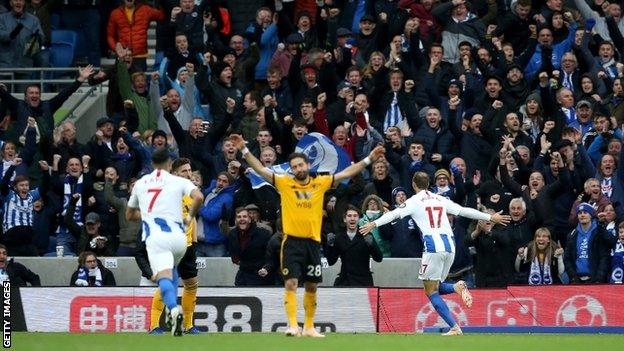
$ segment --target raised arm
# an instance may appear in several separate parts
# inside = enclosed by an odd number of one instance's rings
[[[358,162],[351,165],[340,172],[334,175],[334,181],[333,185],[335,186],[340,183],[345,179],[351,178],[360,173],[369,165],[375,161],[380,157],[385,154],[385,148],[382,146],[377,146],[371,152],[368,157]]]
[[[232,134],[229,139],[233,142],[237,149],[242,152],[243,157],[251,168],[257,173],[261,176],[269,183],[273,185],[274,183],[274,172],[264,167],[260,161],[250,152],[246,145],[246,142],[241,135]]]

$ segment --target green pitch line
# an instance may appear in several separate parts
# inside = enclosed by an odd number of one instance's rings
[[[458,337],[444,337],[439,335],[419,334],[329,334],[325,339],[289,338],[277,333],[250,333],[244,334],[228,333],[193,335],[186,335],[180,338],[175,338],[170,335],[125,334],[78,334],[56,333],[14,333],[12,339],[12,350],[44,351],[69,350],[106,351],[126,350],[135,351],[207,351],[211,350],[224,351],[346,351],[354,350],[361,351],[400,351],[404,350],[417,351],[485,351],[489,350],[504,351],[577,351],[597,351],[622,350],[624,343],[624,335],[500,334],[488,334],[466,335]]]

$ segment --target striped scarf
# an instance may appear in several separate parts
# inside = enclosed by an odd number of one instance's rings
[[[528,281],[529,285],[552,285],[553,281],[550,268],[550,258],[545,257],[542,265],[539,260],[538,255],[536,255],[531,264],[530,268],[529,277]]]
[[[83,177],[82,173],[77,180],[73,189],[72,188],[72,180],[76,179],[69,175],[66,175],[64,181],[64,192],[63,211],[63,215],[65,215],[73,194],[82,194]],[[77,224],[82,225],[82,221],[81,217],[82,211],[82,197],[78,199],[73,217]]]

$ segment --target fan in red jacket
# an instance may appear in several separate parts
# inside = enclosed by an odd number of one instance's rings
[[[162,21],[166,20],[166,15],[161,9],[157,9],[148,5],[139,3],[135,5],[136,0],[124,0],[123,4],[112,11],[108,24],[107,33],[107,39],[110,50],[115,50],[117,43],[121,43],[126,48],[131,48],[134,59],[146,59],[148,52],[147,48],[148,30],[151,21]]]

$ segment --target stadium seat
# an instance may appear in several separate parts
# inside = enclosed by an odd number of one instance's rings
[[[67,30],[52,30],[51,33],[51,42],[54,43],[66,43],[70,44],[74,48],[76,47],[77,39],[77,34],[75,31]]]
[[[51,46],[50,50],[51,54],[50,62],[52,67],[68,67],[72,66],[77,39],[77,34],[75,31],[65,30],[53,30],[51,33]]]
[[[52,67],[71,67],[73,62],[74,54],[74,48],[71,44],[63,42],[52,42],[50,49],[50,63]]]

